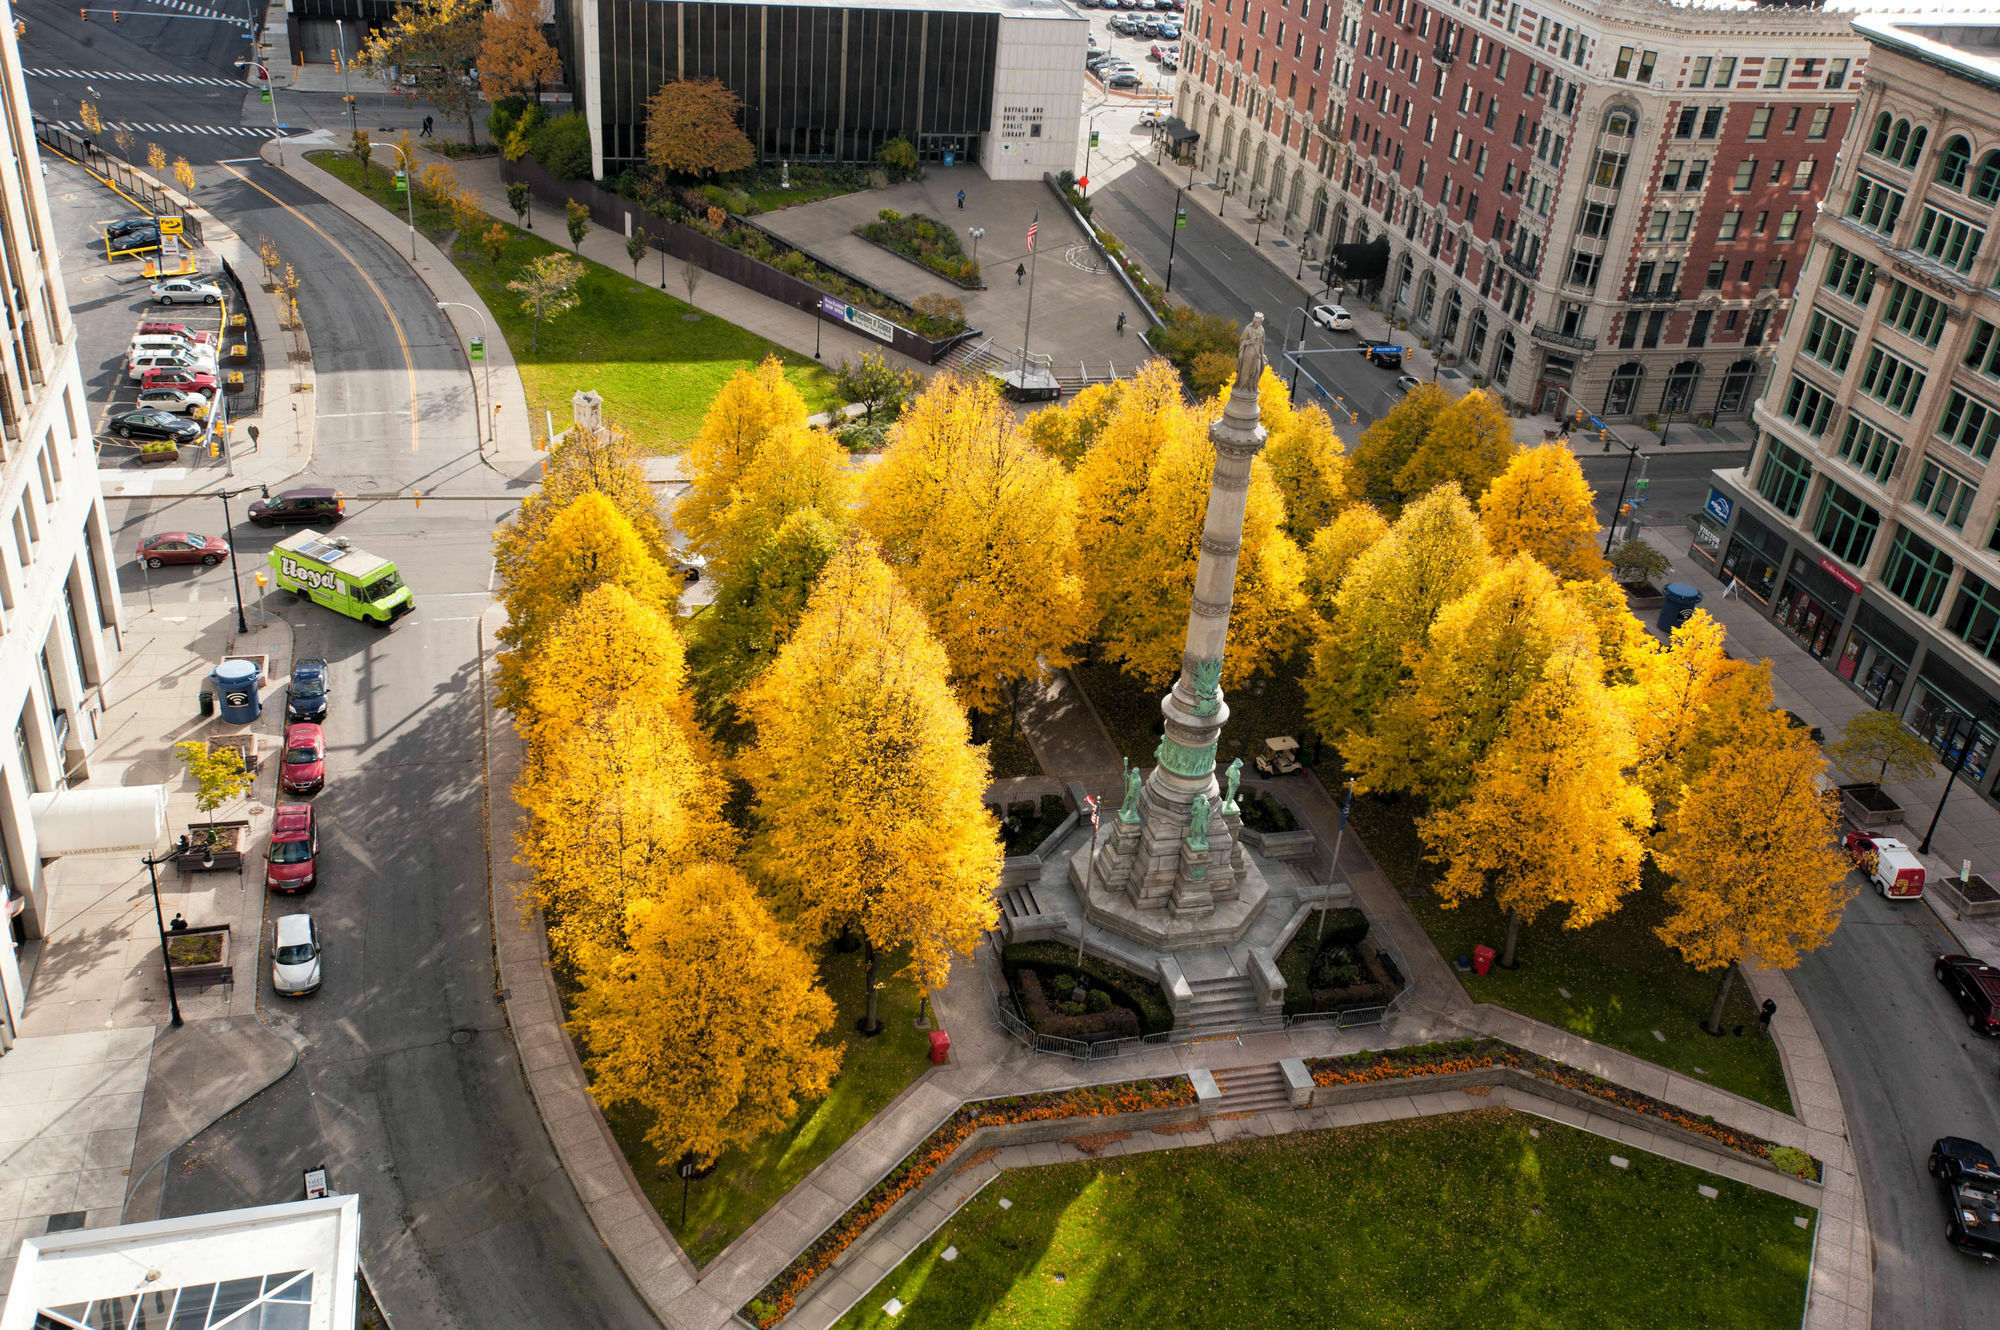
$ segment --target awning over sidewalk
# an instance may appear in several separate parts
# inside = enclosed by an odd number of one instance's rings
[[[1200,137],[1198,133],[1190,128],[1179,117],[1169,117],[1161,124],[1161,130],[1174,145],[1179,146],[1196,140]]]
[[[167,797],[164,785],[75,789],[32,795],[29,800],[30,816],[38,840],[37,853],[40,858],[119,851],[152,852],[165,842],[167,830]]]

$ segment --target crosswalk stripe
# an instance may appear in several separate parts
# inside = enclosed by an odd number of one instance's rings
[[[22,72],[29,77],[121,81],[142,81],[181,85],[224,87],[248,90],[249,85],[240,81],[208,76],[151,74],[116,70],[78,70],[54,68],[27,68]]]
[[[209,135],[246,137],[264,139],[273,137],[270,130],[254,126],[185,124],[153,124],[134,122],[106,122],[106,132],[128,131],[134,133],[166,136],[173,135]],[[81,135],[90,132],[79,121],[54,121],[46,123]]]

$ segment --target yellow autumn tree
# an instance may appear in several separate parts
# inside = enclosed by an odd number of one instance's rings
[[[1508,726],[1515,706],[1541,679],[1551,654],[1593,631],[1585,616],[1563,594],[1552,573],[1530,556],[1518,554],[1504,563],[1493,563],[1481,581],[1438,613],[1407,680],[1389,700],[1367,734],[1355,734],[1341,748],[1348,770],[1366,788],[1417,794],[1433,808],[1451,807],[1469,794],[1475,768]]]
[[[1791,727],[1782,717],[1766,713],[1738,732],[1687,789],[1677,808],[1668,813],[1653,856],[1670,881],[1665,894],[1673,912],[1654,931],[1697,969],[1723,971],[1705,1027],[1719,1036],[1733,976],[1746,959],[1777,970],[1794,968],[1801,955],[1829,941],[1853,892],[1845,885],[1849,865],[1837,849],[1835,817],[1815,784],[1825,767],[1824,757],[1805,731]]]
[[[1651,808],[1645,793],[1625,776],[1635,754],[1629,724],[1603,684],[1592,636],[1579,631],[1551,655],[1542,678],[1511,710],[1506,729],[1475,768],[1471,793],[1457,805],[1428,814],[1418,825],[1431,861],[1446,869],[1434,887],[1446,907],[1489,892],[1509,919],[1501,963],[1513,967],[1521,926],[1552,906],[1564,906],[1563,927],[1582,928],[1612,913],[1637,886]]]
[[[1433,424],[1453,400],[1448,392],[1434,384],[1422,384],[1408,393],[1364,431],[1351,457],[1351,488],[1376,505],[1393,518],[1407,499],[1416,496],[1403,488],[1400,476],[1428,437]]]
[[[1315,404],[1293,409],[1284,381],[1267,368],[1259,386],[1260,417],[1267,430],[1267,443],[1262,456],[1284,501],[1284,531],[1294,542],[1305,546],[1349,503],[1347,464],[1343,445],[1325,411]]]
[[[808,509],[821,511],[837,522],[845,522],[856,486],[845,451],[828,431],[799,425],[776,429],[756,447],[750,464],[734,486],[734,497],[713,522],[705,548],[717,576],[727,577],[753,557],[755,551],[795,512]]]
[[[1333,614],[1318,634],[1306,690],[1307,711],[1319,732],[1341,745],[1349,732],[1366,733],[1386,700],[1397,691],[1442,606],[1460,597],[1484,576],[1491,559],[1476,517],[1457,486],[1446,485],[1411,504],[1383,536],[1354,559],[1333,598]]]
[[[1023,425],[1028,440],[1046,455],[1056,459],[1067,469],[1074,470],[1102,433],[1122,395],[1125,381],[1114,381],[1086,386],[1066,402],[1045,407],[1029,415]]]
[[[1153,465],[1145,493],[1131,515],[1138,550],[1145,552],[1145,567],[1110,605],[1099,633],[1107,654],[1131,677],[1162,687],[1180,672],[1216,452],[1203,427],[1172,430]],[[1283,500],[1261,456],[1252,461],[1230,618],[1229,645],[1222,678],[1223,687],[1241,687],[1253,675],[1292,654],[1304,628],[1303,557],[1283,529]]]
[[[590,490],[550,517],[540,540],[520,555],[516,576],[510,577],[502,595],[509,621],[499,632],[498,690],[502,706],[519,713],[527,699],[536,651],[546,633],[592,588],[609,583],[623,587],[638,602],[668,614],[681,587],[679,579],[660,563],[617,507],[603,494]]]
[[[643,603],[620,585],[604,584],[588,589],[538,644],[528,677],[526,704],[515,717],[531,749],[556,739],[597,710],[642,692],[664,707],[686,715],[684,649],[671,620],[654,605]]]
[[[1302,588],[1315,621],[1312,631],[1319,632],[1334,613],[1334,603],[1339,587],[1350,569],[1363,553],[1387,533],[1389,524],[1372,504],[1363,502],[1349,506],[1328,524],[1315,533],[1306,551],[1302,577]]]
[[[1078,542],[1085,582],[1095,618],[1102,619],[1136,580],[1149,576],[1155,562],[1139,537],[1139,511],[1156,458],[1172,436],[1205,429],[1185,403],[1180,377],[1165,360],[1153,360],[1125,384],[1101,430],[1075,470],[1078,499]]]
[[[734,868],[706,863],[675,876],[657,898],[632,903],[626,928],[631,947],[593,951],[583,964],[570,1027],[582,1043],[592,1097],[606,1109],[630,1105],[651,1121],[645,1138],[665,1168],[690,1155],[704,1162],[780,1129],[797,1114],[800,1104],[826,1095],[841,1058],[841,1046],[822,1042],[834,1024],[834,1003],[815,985],[812,961],[783,931],[744,876]]]
[[[675,506],[674,521],[696,551],[718,562],[725,520],[760,446],[775,433],[804,427],[808,413],[804,400],[785,378],[781,363],[770,355],[754,370],[737,370],[711,402],[700,429],[685,455],[685,473],[690,487]]]
[[[860,935],[869,1001],[865,1029],[876,1030],[877,969],[884,952],[908,948],[908,973],[926,993],[944,986],[954,954],[967,956],[996,917],[993,895],[1002,860],[992,817],[982,801],[989,774],[984,754],[969,743],[966,720],[950,690],[948,661],[916,604],[860,532],[850,531],[825,568],[792,639],[740,700],[758,735],[741,764],[754,794],[754,863],[783,899],[802,936],[827,939],[848,931]]]
[[[1598,647],[1606,684],[1620,690],[1636,683],[1651,668],[1653,659],[1659,654],[1659,645],[1630,609],[1624,589],[1605,576],[1565,582],[1562,591],[1593,624],[1598,635]]]
[[[1763,667],[1729,659],[1726,653],[1723,626],[1704,611],[1697,610],[1671,634],[1667,649],[1645,657],[1634,686],[1622,695],[1635,731],[1637,746],[1636,778],[1663,815],[1679,801],[1681,789],[1737,718],[1768,710],[1768,676]]]
[[[1479,503],[1483,527],[1496,555],[1506,557],[1521,551],[1534,556],[1564,580],[1593,579],[1604,575],[1607,566],[1597,550],[1599,531],[1594,505],[1594,495],[1570,449],[1550,442],[1517,454],[1491,484]]]
[[[889,448],[865,481],[858,517],[901,584],[915,596],[949,661],[954,689],[964,706],[991,714],[1020,682],[1067,663],[1071,647],[1088,633],[1089,621],[1076,544],[1076,495],[1071,475],[1028,441],[994,385],[942,374],[907,407],[892,431]]]
[[[1512,436],[1512,421],[1496,397],[1478,388],[1439,409],[1420,445],[1397,474],[1396,487],[1405,500],[1445,483],[1456,483],[1469,498],[1479,499],[1510,462],[1516,451]]]
[[[522,579],[529,556],[543,538],[554,515],[585,493],[599,493],[617,509],[656,560],[666,563],[670,544],[653,490],[647,481],[639,448],[623,431],[612,428],[595,433],[572,429],[545,457],[541,485],[523,499],[514,520],[498,528],[495,535],[496,572],[501,583],[511,586]]]

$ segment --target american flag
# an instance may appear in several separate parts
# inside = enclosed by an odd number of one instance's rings
[[[1033,252],[1038,229],[1039,215],[1037,210],[1026,233],[1026,249],[1029,254]]]
[[[1097,798],[1090,796],[1086,796],[1084,801],[1089,813],[1090,818],[1094,831],[1099,825],[1099,804]]]

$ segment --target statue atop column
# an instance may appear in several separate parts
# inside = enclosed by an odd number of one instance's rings
[[[1262,313],[1258,312],[1242,331],[1239,346],[1236,381],[1238,385],[1248,384],[1254,392],[1266,363],[1264,322]]]

